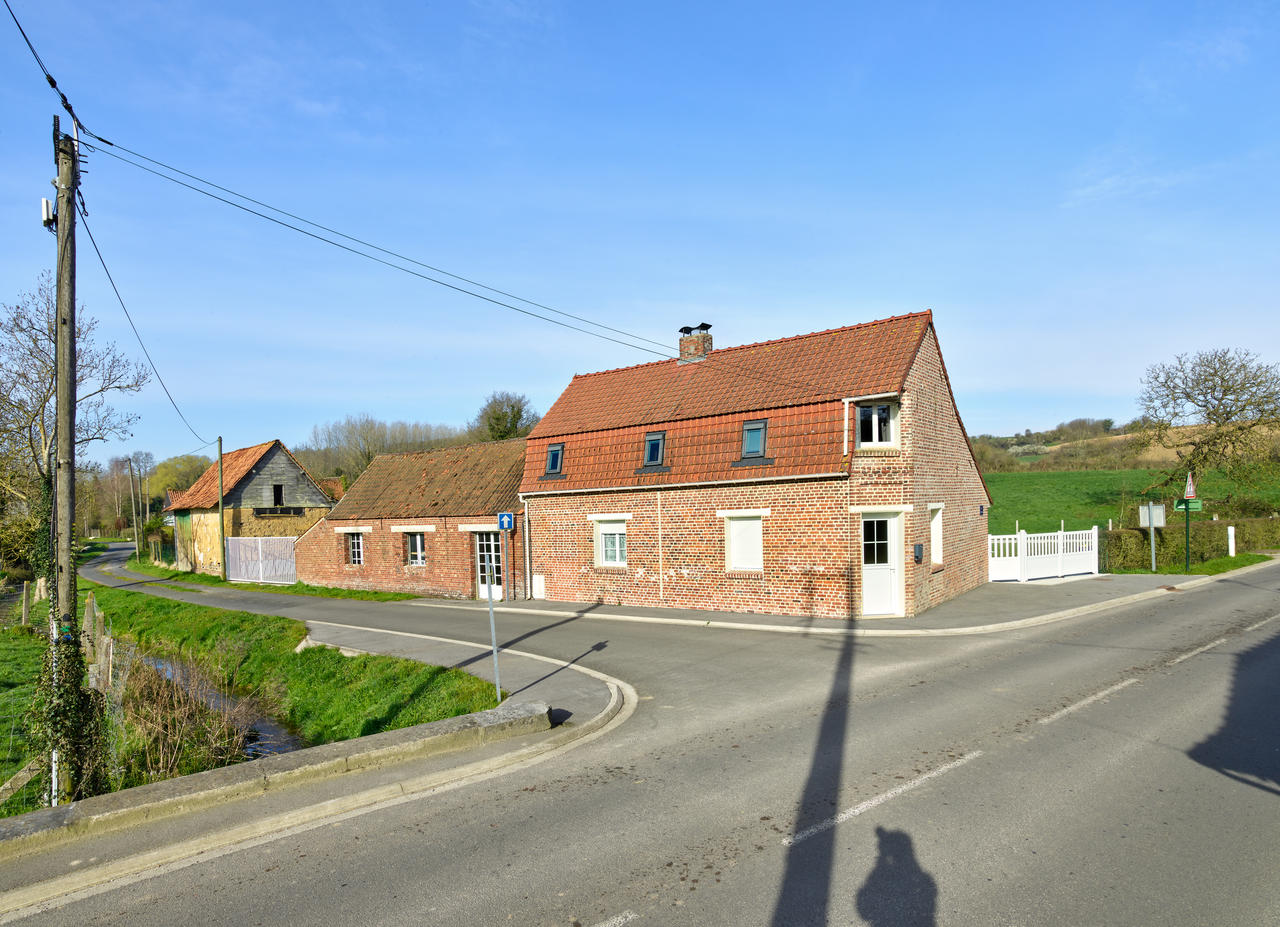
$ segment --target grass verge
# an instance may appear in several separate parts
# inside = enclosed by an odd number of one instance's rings
[[[81,583],[92,588],[99,606],[109,617],[116,635],[126,634],[145,651],[190,662],[204,670],[225,690],[259,698],[268,712],[287,724],[310,744],[327,743],[428,722],[490,708],[496,704],[492,684],[455,669],[426,665],[402,658],[368,655],[345,657],[335,650],[319,647],[293,652],[306,633],[304,624],[294,620],[168,600],[128,591]]]
[[[377,601],[400,601],[417,598],[415,594],[315,586],[299,582],[289,585],[279,585],[224,581],[219,577],[206,574],[180,571],[156,565],[149,560],[131,557],[126,564],[127,569],[164,580],[211,586],[238,588],[271,593]]]
[[[1215,575],[1270,560],[1266,555],[1254,553],[1244,553],[1231,557],[1220,557],[1192,564],[1190,575]],[[1183,562],[1175,564],[1158,565],[1156,574],[1181,575],[1188,575]],[[1116,569],[1111,572],[1137,574],[1151,572],[1149,567],[1142,569]]]
[[[0,783],[6,782],[30,760],[23,718],[34,696],[36,680],[40,671],[43,655],[47,647],[45,638],[28,628],[16,627],[0,627]]]

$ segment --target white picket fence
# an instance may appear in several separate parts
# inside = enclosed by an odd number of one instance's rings
[[[989,581],[1023,581],[1098,572],[1098,527],[1087,530],[1028,534],[1024,530],[1012,535],[989,535]]]
[[[236,537],[227,539],[227,575],[229,580],[292,585],[296,580],[294,545],[295,537]]]

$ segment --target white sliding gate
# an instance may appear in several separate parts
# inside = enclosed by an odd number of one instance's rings
[[[227,576],[229,580],[292,585],[296,580],[296,571],[294,555],[294,537],[235,537],[226,539],[227,549]]]
[[[1021,581],[1086,573],[1098,573],[1098,527],[1089,530],[1032,534],[1022,531],[1012,535],[989,535],[989,581]]]

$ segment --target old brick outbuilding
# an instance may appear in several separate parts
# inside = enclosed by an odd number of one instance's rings
[[[492,584],[494,599],[525,597],[524,551],[517,493],[526,455],[524,438],[376,457],[330,512],[293,545],[299,581],[345,588],[410,592],[425,595],[461,598],[488,597],[486,582]],[[498,515],[510,512],[514,517],[511,528],[499,526]]]
[[[713,350],[708,324],[681,330],[680,359],[576,376],[529,436],[521,487],[530,546],[532,594],[550,599],[839,617],[913,614],[983,583],[987,576],[987,494],[954,402],[930,312],[924,312],[759,344]]]

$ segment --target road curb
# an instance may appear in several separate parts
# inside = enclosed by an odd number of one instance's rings
[[[33,848],[170,816],[295,785],[408,760],[425,758],[550,729],[550,706],[543,702],[504,704],[489,710],[292,752],[111,793],[53,808],[43,809],[0,820],[0,861]]]
[[[858,638],[876,638],[939,637],[989,634],[1038,626],[1098,612],[1234,578],[1274,565],[1278,561],[1273,560],[1210,576],[1198,577],[1174,586],[1167,586],[1037,616],[981,625],[969,625],[953,628],[861,628],[788,625],[679,618],[632,614],[603,614],[577,610],[514,608],[495,607],[495,611],[516,615],[533,615],[564,618],[577,617],[595,620],[672,625],[725,630],[745,630],[788,634],[846,636]],[[432,600],[414,600],[395,604],[439,608],[452,608],[473,611],[475,607]]]

